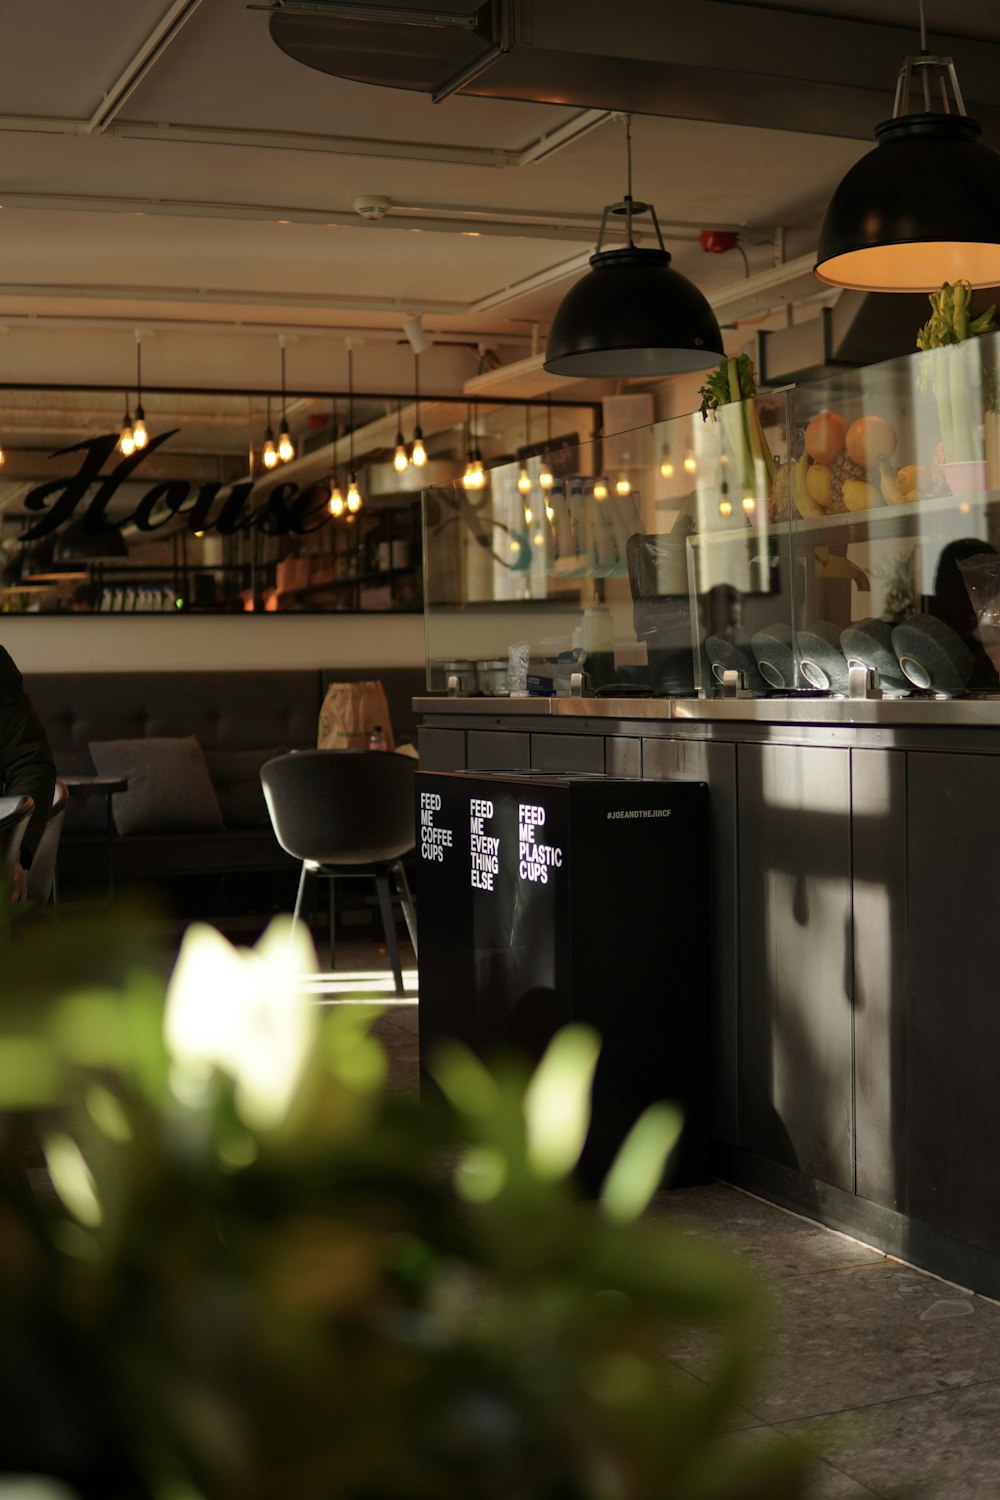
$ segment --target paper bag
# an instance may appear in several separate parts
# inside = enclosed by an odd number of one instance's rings
[[[317,744],[318,748],[348,750],[367,750],[370,736],[375,726],[381,726],[388,750],[394,750],[394,741],[386,697],[380,681],[357,681],[329,684],[320,712]]]

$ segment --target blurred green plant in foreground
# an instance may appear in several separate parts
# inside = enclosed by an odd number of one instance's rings
[[[529,1082],[513,1067],[491,1073],[457,1045],[435,1059],[440,1106],[383,1091],[384,1061],[366,1007],[318,1008],[302,987],[316,960],[307,938],[279,919],[252,951],[237,951],[209,927],[189,929],[165,997],[136,925],[60,930],[6,947],[0,980],[0,1320],[0,1472],[58,1477],[82,1500],[683,1500],[778,1500],[807,1494],[808,1457],[788,1444],[748,1443],[730,1430],[736,1410],[751,1394],[760,1357],[763,1294],[748,1272],[710,1243],[661,1223],[636,1222],[656,1188],[679,1122],[665,1106],[646,1113],[625,1143],[595,1204],[575,1195],[571,1175],[586,1133],[597,1039],[581,1027],[560,1033]],[[701,1352],[697,1379],[667,1358],[682,1343]]]

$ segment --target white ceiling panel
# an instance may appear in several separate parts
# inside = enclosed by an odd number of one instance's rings
[[[32,4],[9,4],[3,7],[2,45],[0,49],[0,97],[3,115],[30,115],[77,119],[89,118],[131,58],[170,8],[167,0],[53,0],[38,0]]]

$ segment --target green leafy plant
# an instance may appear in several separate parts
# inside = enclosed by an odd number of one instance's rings
[[[756,1380],[765,1307],[759,1286],[731,1256],[690,1234],[640,1221],[680,1122],[666,1105],[645,1114],[627,1139],[595,1203],[577,1197],[571,1175],[585,1138],[598,1039],[582,1027],[560,1033],[529,1081],[515,1063],[491,1072],[457,1045],[438,1056],[439,1106],[383,1091],[384,1061],[363,1006],[320,1011],[304,992],[303,977],[316,963],[308,944],[279,922],[252,952],[236,951],[209,928],[189,931],[166,993],[132,926],[45,936],[45,948],[15,943],[0,978],[3,1025],[0,1043],[0,1333],[2,1337],[0,1471],[54,1475],[85,1500],[632,1500],[773,1500],[804,1495],[810,1459],[788,1444],[743,1444],[731,1425]],[[669,1358],[693,1340],[703,1352],[693,1374]]]
[[[745,493],[766,499],[770,494],[776,476],[776,464],[765,439],[755,398],[757,393],[755,370],[749,356],[744,354],[722,360],[718,368],[710,373],[700,391],[702,418],[707,421],[710,411],[722,421],[728,446],[740,469]]]
[[[980,434],[984,405],[990,405],[992,398],[992,374],[982,369],[979,352],[969,341],[993,329],[996,309],[994,304],[974,320],[970,317],[971,285],[960,280],[954,284],[944,283],[940,289],[929,294],[932,315],[917,333],[917,348],[927,354],[920,374],[925,387],[930,384],[936,400],[945,462],[974,461],[982,458],[982,440]]]

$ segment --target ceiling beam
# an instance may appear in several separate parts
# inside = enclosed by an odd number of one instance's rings
[[[102,101],[86,123],[85,133],[101,133],[107,130],[137,87],[149,73],[200,5],[202,0],[175,0],[157,25],[133,54],[112,85],[103,95]]]
[[[507,169],[535,165],[551,158],[612,118],[611,111],[586,110],[574,114],[523,148],[467,146],[442,142],[409,141],[256,128],[238,128],[174,122],[109,121],[100,131],[107,136],[159,144],[185,144],[289,152],[305,152],[362,158],[371,157],[392,160],[417,160],[487,169]],[[0,133],[56,135],[91,135],[94,129],[92,120],[30,115],[0,115]]]
[[[40,193],[16,189],[3,192],[1,206],[6,209],[148,215],[352,228],[359,230],[389,230],[525,238],[593,244],[602,222],[600,214],[572,211],[562,215],[536,210],[478,205],[441,205],[425,203],[392,203],[379,219],[366,219],[356,211],[273,204],[63,192]],[[705,228],[770,233],[774,226],[758,223],[659,219],[660,229],[675,239],[694,240]],[[605,228],[606,240],[625,236],[624,220],[613,219]]]

